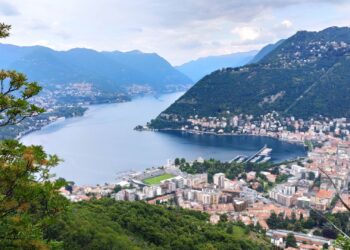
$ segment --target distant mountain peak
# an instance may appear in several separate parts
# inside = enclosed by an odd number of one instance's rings
[[[250,61],[254,57],[257,51],[252,51],[244,52],[240,52],[215,56],[202,57],[195,60],[192,60],[188,62],[176,67],[180,71],[189,76],[193,81],[197,81],[206,75],[214,71],[222,68],[231,67],[235,67],[244,65]]]
[[[145,54],[141,51],[136,49],[134,50],[133,50],[125,52],[125,53],[136,54]]]

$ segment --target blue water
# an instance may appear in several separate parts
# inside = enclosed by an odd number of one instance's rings
[[[186,134],[179,132],[140,132],[132,130],[136,125],[144,124],[156,116],[178,98],[183,93],[176,93],[162,96],[158,98],[152,97],[144,97],[136,99],[132,102],[91,106],[84,116],[56,122],[22,138],[22,142],[26,144],[42,144],[48,153],[55,153],[65,161],[53,170],[57,175],[80,184],[95,184],[114,181],[117,173],[128,170],[142,170],[149,167],[165,165],[167,159],[173,159],[177,157],[183,157],[189,160],[196,159],[200,156],[206,159],[213,158],[223,160],[229,160],[240,154],[249,155],[254,153],[266,144],[273,149],[272,156],[274,161],[280,161],[304,155],[305,151],[303,147],[269,138],[250,136],[223,136]]]

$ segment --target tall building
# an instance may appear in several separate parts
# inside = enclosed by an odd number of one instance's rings
[[[278,203],[288,207],[292,205],[294,201],[294,195],[296,191],[296,187],[294,185],[290,184],[282,184],[277,186],[269,192],[269,194],[270,198],[277,201]]]
[[[213,176],[213,180],[214,184],[218,186],[220,188],[224,188],[225,186],[225,174],[221,173],[218,173]]]

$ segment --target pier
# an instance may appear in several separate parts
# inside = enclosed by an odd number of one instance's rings
[[[260,150],[251,156],[249,157],[243,155],[239,155],[228,162],[230,163],[234,162],[241,163],[249,163],[247,162],[256,163],[263,163],[267,162],[271,160],[270,154],[272,150],[272,149],[267,147],[267,145],[264,145],[264,147],[260,149]]]

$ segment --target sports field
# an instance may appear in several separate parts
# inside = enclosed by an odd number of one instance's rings
[[[158,184],[162,181],[174,177],[174,175],[166,173],[166,174],[161,175],[153,177],[147,178],[143,180],[144,183],[150,185]]]

